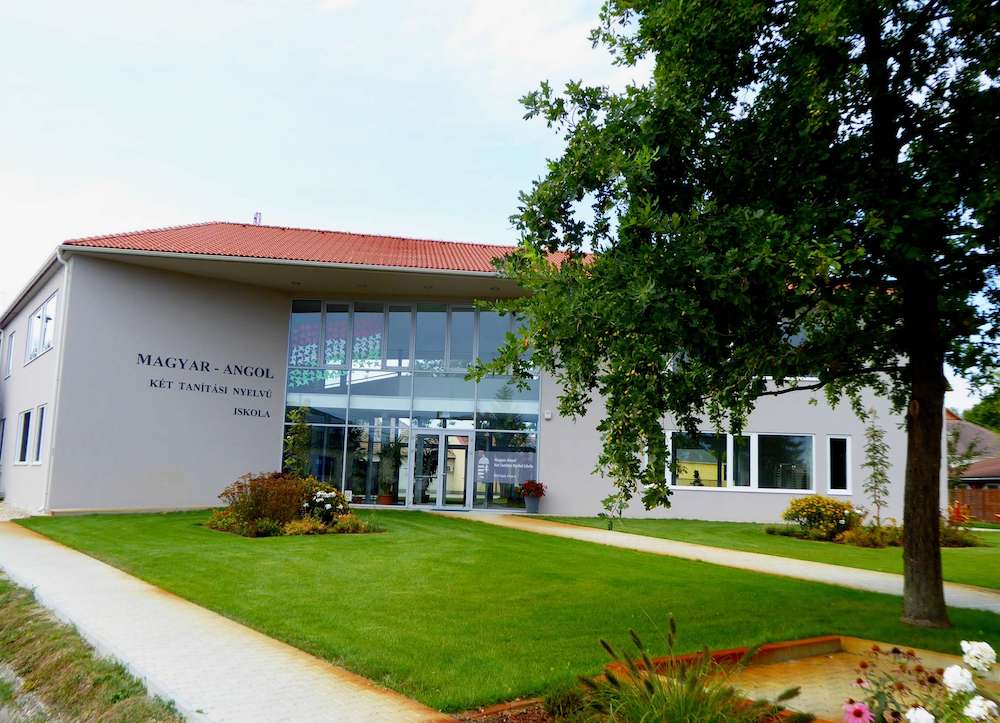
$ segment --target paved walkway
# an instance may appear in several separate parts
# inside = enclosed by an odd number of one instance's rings
[[[726,549],[647,536],[567,524],[521,515],[483,515],[445,512],[440,514],[455,516],[510,528],[651,553],[700,561],[731,567],[901,596],[903,592],[903,579],[901,575],[749,552]],[[1000,591],[954,583],[945,583],[945,595],[948,606],[976,609],[1000,613]]]
[[[72,625],[103,655],[114,657],[145,682],[151,693],[173,701],[187,720],[250,723],[257,721],[415,721],[448,720],[445,716],[399,694],[377,687],[371,682],[178,597],[94,559],[10,522],[0,522],[0,566],[15,583],[34,591],[39,602]]]

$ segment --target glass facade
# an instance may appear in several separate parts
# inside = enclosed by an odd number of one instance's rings
[[[303,407],[312,430],[312,471],[317,478],[351,492],[354,503],[407,504],[440,506],[523,507],[524,502],[517,492],[518,484],[536,477],[537,431],[539,412],[539,384],[536,378],[525,391],[506,377],[488,377],[479,384],[465,380],[466,369],[477,358],[492,359],[512,328],[512,319],[465,304],[298,301],[291,303],[286,412]]]

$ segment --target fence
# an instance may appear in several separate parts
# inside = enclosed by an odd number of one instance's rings
[[[992,522],[1000,522],[1000,489],[981,489],[964,488],[950,490],[951,501],[959,501],[970,508],[970,512],[973,518],[980,520]]]

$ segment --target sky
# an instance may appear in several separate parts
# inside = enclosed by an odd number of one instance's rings
[[[518,98],[546,79],[558,87],[572,78],[619,87],[643,72],[612,67],[605,51],[588,42],[601,0],[418,0],[285,0],[91,0],[0,0],[0,308],[4,308],[61,241],[76,237],[213,220],[249,222],[258,210],[266,224],[494,243],[517,242],[508,219],[516,209],[518,192],[527,189],[562,145],[541,121],[524,121]],[[957,384],[948,404],[964,410],[975,400]]]

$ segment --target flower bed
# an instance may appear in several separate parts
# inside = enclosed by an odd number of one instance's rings
[[[288,535],[313,535],[331,533],[354,534],[374,531],[369,523],[353,514],[346,498],[342,492],[311,477],[306,478],[284,473],[268,473],[256,475],[246,475],[230,485],[218,496],[227,506],[214,511],[206,524],[213,529],[249,537],[264,537]]]

